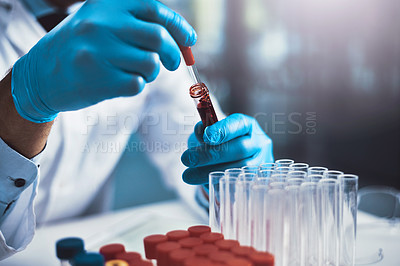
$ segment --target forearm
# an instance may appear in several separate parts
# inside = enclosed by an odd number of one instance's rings
[[[45,146],[53,122],[43,123],[35,123],[22,118],[18,113],[15,108],[11,92],[11,70],[4,79],[0,81],[0,136],[7,145],[27,158],[32,158],[41,152]]]

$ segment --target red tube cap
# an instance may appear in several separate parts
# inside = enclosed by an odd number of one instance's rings
[[[124,253],[120,253],[115,256],[116,259],[123,260],[131,264],[134,262],[136,262],[141,261],[141,257],[140,253],[134,252],[126,252]]]
[[[169,257],[169,253],[172,252],[172,251],[180,248],[180,245],[176,242],[169,241],[165,242],[158,244],[156,248],[157,258],[157,265],[160,266],[166,266],[168,265]]]
[[[194,237],[188,237],[190,238],[185,238],[178,241],[182,248],[186,248],[191,249],[196,246],[203,244],[203,242],[200,238]]]
[[[257,252],[259,251],[252,253],[249,258],[252,262],[253,262],[254,266],[274,266],[274,257],[271,253],[265,252]]]
[[[218,249],[215,245],[209,244],[204,244],[200,245],[193,247],[193,251],[199,256],[206,256],[210,253],[213,252],[218,251]]]
[[[169,255],[169,265],[180,266],[184,266],[184,263],[185,259],[196,256],[195,255],[195,252],[191,250],[185,249],[178,249],[171,251]]]
[[[205,243],[213,243],[217,241],[218,240],[224,239],[224,236],[222,234],[218,233],[211,232],[209,233],[205,233],[200,236],[200,240],[201,238],[204,242]]]
[[[246,258],[250,256],[250,255],[256,251],[253,247],[247,246],[236,246],[231,249],[231,252],[237,256]]]
[[[252,262],[246,259],[242,258],[233,258],[235,259],[231,259],[226,262],[226,265],[231,266],[253,266]]]
[[[184,266],[214,266],[214,265],[209,259],[202,257],[189,257],[191,258],[187,258],[184,262]]]
[[[211,232],[211,228],[208,226],[203,225],[199,225],[197,226],[193,226],[188,228],[188,230],[191,236],[194,237],[200,237],[202,234]]]
[[[214,243],[220,250],[225,251],[230,251],[232,248],[240,245],[238,241],[236,240],[230,240],[220,239],[222,240],[218,240]]]
[[[191,66],[195,64],[194,56],[193,55],[191,49],[191,47],[187,47],[179,45],[180,50],[184,58],[185,62],[187,66]]]
[[[115,259],[117,254],[126,252],[125,251],[125,249],[124,245],[115,243],[117,244],[111,244],[105,245],[100,248],[99,253],[104,256],[105,261],[107,261]]]
[[[166,242],[168,240],[167,236],[158,234],[155,235],[151,235],[144,238],[144,242],[145,254],[147,259],[156,259],[157,255],[156,250],[156,246],[160,243]]]
[[[152,262],[147,260],[142,260],[138,262],[134,262],[136,263],[131,265],[138,266],[154,266]]]
[[[190,237],[189,236],[189,232],[185,230],[175,230],[167,233],[166,235],[168,239],[168,241],[178,241],[182,239]]]
[[[210,253],[209,253],[208,257],[211,261],[223,263],[236,257],[231,253],[226,251],[215,251]]]

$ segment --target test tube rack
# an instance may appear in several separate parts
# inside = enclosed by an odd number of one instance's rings
[[[358,176],[328,169],[324,167],[310,167],[305,163],[297,163],[289,159],[282,159],[271,163],[266,163],[259,166],[247,166],[240,168],[227,169],[223,172],[213,172],[209,174],[209,195],[210,203],[209,210],[210,225],[213,231],[222,233],[226,239],[238,240],[242,245],[248,245],[253,247],[257,250],[274,254],[276,266],[297,265],[317,266],[326,265],[355,265],[355,252]]]

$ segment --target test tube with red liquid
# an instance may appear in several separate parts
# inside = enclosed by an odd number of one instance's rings
[[[190,47],[186,47],[180,46],[180,49],[182,53],[190,74],[194,82],[189,91],[190,95],[194,100],[199,114],[203,123],[204,127],[210,126],[218,121],[214,108],[212,104],[208,89],[206,85],[201,82],[197,69],[195,65],[195,61]]]

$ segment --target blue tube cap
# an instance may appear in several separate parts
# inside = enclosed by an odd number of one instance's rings
[[[84,242],[81,238],[73,237],[69,237],[71,238],[66,238],[58,240],[56,244],[56,254],[58,258],[64,260],[68,260],[72,259],[75,255],[83,251],[84,249]]]
[[[71,262],[72,265],[75,266],[104,266],[105,261],[102,255],[98,253],[90,252],[86,253],[82,252],[75,256]]]

